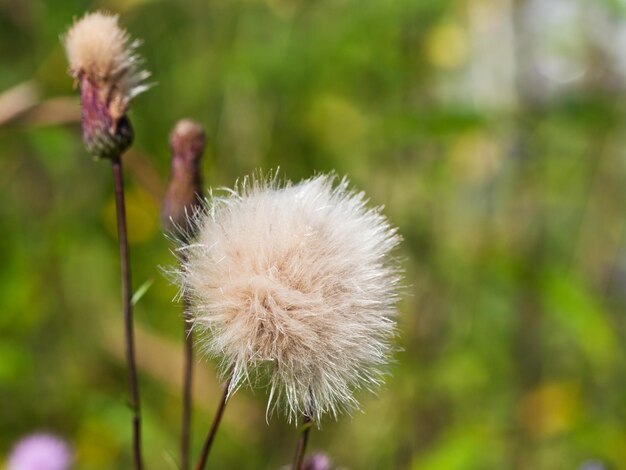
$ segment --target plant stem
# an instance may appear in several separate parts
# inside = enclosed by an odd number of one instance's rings
[[[219,426],[220,424],[227,400],[229,387],[233,376],[231,371],[229,378],[224,385],[222,397],[214,418],[209,432],[202,449],[200,457],[196,465],[195,470],[204,470],[210,450]]]
[[[307,445],[309,436],[310,429],[312,424],[311,418],[306,415],[303,415],[303,420],[301,428],[301,433],[296,450],[294,461],[293,470],[301,470],[303,463]]]
[[[189,315],[189,302],[185,298],[184,303],[183,321],[184,325],[184,358],[183,381],[183,397],[182,416],[181,439],[181,470],[189,470],[190,437],[191,417],[192,393],[193,353],[193,335]]]
[[[133,458],[135,470],[142,470],[143,466],[141,452],[141,418],[136,365],[131,296],[131,278],[124,193],[122,165],[119,154],[111,159],[115,191],[117,221],[121,274],[121,286],[125,333],[126,355],[130,396],[130,405],[133,415],[132,419],[133,439]]]

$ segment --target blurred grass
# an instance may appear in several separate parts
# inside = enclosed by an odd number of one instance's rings
[[[119,318],[117,255],[109,167],[88,158],[80,141],[76,101],[58,38],[75,17],[94,7],[119,12],[131,33],[145,42],[141,50],[158,86],[136,100],[131,113],[137,142],[127,157],[131,246],[135,288],[152,278],[154,283],[137,305],[136,319],[152,346],[140,350],[148,469],[173,469],[177,458],[180,397],[174,385],[181,374],[172,355],[181,339],[180,306],[170,302],[176,293],[158,269],[175,263],[158,225],[158,208],[169,165],[167,135],[177,118],[188,116],[202,121],[210,137],[204,165],[207,185],[227,185],[258,168],[277,168],[295,180],[329,169],[349,176],[401,228],[408,294],[402,304],[400,348],[387,385],[377,397],[362,395],[364,413],[324,423],[322,432],[312,432],[312,448],[324,449],[342,467],[372,469],[574,468],[593,458],[619,469],[626,462],[624,320],[626,269],[623,190],[626,180],[624,81],[608,51],[573,30],[585,73],[578,81],[540,86],[529,44],[542,35],[524,26],[526,8],[549,8],[540,1],[297,0],[29,1],[0,1],[0,93],[28,83],[10,107],[0,98],[0,148],[0,260],[0,457],[20,435],[41,427],[65,435],[76,447],[79,469],[130,468],[129,425],[124,365],[110,340],[111,321]],[[265,392],[243,391],[235,397],[211,458],[215,468],[277,468],[291,461],[296,432],[277,415],[264,424]],[[217,384],[206,379],[193,420],[196,454],[216,403]],[[623,28],[623,8],[619,2],[602,1],[587,9]],[[610,30],[606,39],[620,52],[620,43]],[[549,48],[541,43],[535,53],[540,56]]]

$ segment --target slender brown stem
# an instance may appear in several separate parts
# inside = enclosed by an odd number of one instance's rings
[[[303,463],[307,445],[311,426],[312,422],[311,418],[304,414],[301,429],[301,434],[297,445],[293,468],[295,470],[301,470],[303,466]]]
[[[228,379],[224,385],[222,397],[214,418],[209,432],[202,449],[200,457],[196,465],[195,470],[203,470],[205,467],[211,447],[220,424],[221,420],[226,404],[228,396],[229,387],[233,376],[231,371]]]
[[[184,358],[183,381],[183,397],[182,416],[181,439],[181,470],[189,470],[190,438],[191,416],[192,394],[193,353],[193,335],[190,321],[189,320],[189,303],[186,298],[184,301],[184,314],[183,318],[184,326]]]
[[[121,273],[121,286],[125,333],[126,355],[130,396],[130,405],[133,415],[132,419],[133,439],[133,458],[135,470],[142,470],[143,466],[141,452],[141,418],[136,365],[131,296],[131,277],[127,231],[125,204],[122,167],[120,157],[116,156],[111,159],[115,191],[118,233]]]

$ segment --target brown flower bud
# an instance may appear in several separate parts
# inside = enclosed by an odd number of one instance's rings
[[[170,144],[172,152],[171,171],[168,188],[163,201],[161,215],[163,226],[167,232],[178,232],[179,235],[190,236],[193,226],[190,218],[202,205],[202,182],[200,164],[205,145],[205,134],[201,126],[193,120],[183,119],[176,124],[170,136]]]

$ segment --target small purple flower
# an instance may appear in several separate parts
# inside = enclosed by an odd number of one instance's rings
[[[72,459],[71,451],[69,445],[62,439],[53,435],[44,433],[35,433],[25,437],[16,443],[12,450],[7,463],[7,470],[69,470]]]
[[[583,462],[578,469],[579,470],[606,470],[607,467],[600,461],[598,460],[590,460]]]
[[[331,470],[331,462],[329,458],[326,454],[319,452],[313,452],[307,459],[304,464],[304,470]]]

